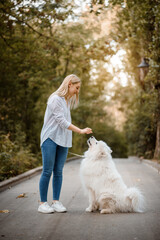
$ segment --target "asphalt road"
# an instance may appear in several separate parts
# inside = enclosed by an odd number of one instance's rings
[[[68,210],[67,213],[42,214],[37,211],[39,199],[38,183],[39,181],[40,175],[35,176],[5,191],[0,194],[0,210],[9,210],[9,213],[0,213],[0,239],[27,240],[36,240],[40,239],[49,240],[51,239],[56,240],[130,240],[160,240],[160,174],[151,167],[134,159],[114,159],[117,168],[128,186],[138,186],[144,193],[146,200],[146,209],[144,213],[125,213],[102,215],[98,212],[92,213],[86,213],[85,209],[88,205],[88,200],[84,195],[81,186],[79,175],[80,160],[69,162],[65,164],[64,173],[64,178],[61,196],[61,200]],[[50,185],[48,196],[48,202],[51,203],[52,197],[51,183]],[[16,197],[23,193],[27,195],[23,198],[18,198]]]

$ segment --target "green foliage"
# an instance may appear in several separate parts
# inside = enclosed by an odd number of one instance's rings
[[[23,146],[25,145],[16,141],[14,142],[10,140],[10,138],[9,134],[5,135],[1,134],[0,139],[0,181],[2,181],[8,178],[8,177],[12,177],[22,173],[37,166],[38,165],[38,161],[36,157],[30,152],[29,147]]]
[[[126,120],[125,131],[127,140],[129,147],[129,154],[136,154],[139,156],[143,156],[147,158],[153,158],[156,144],[156,133],[158,124],[160,117],[160,43],[160,33],[159,29],[160,19],[160,6],[159,1],[152,1],[148,0],[140,1],[134,1],[130,0],[126,1],[122,0],[110,0],[109,5],[113,10],[117,12],[116,20],[111,35],[118,45],[118,48],[122,47],[127,53],[124,61],[126,73],[127,71],[132,78],[132,82],[135,81],[135,86],[131,85],[125,88],[121,96],[121,88],[117,89],[114,99],[120,101],[126,114],[127,122]],[[148,75],[143,80],[139,78],[137,66],[140,62],[142,57],[148,57],[150,66]]]
[[[153,157],[154,153],[155,146],[156,132],[156,120],[155,113],[157,105],[157,96],[153,93],[154,94],[146,95],[148,94],[143,94],[143,96],[138,96],[136,97],[137,99],[134,110],[130,113],[125,126],[126,137],[129,144],[129,154],[134,154],[138,156],[143,156],[143,157],[151,159]],[[149,105],[150,107],[147,106]]]
[[[0,31],[0,94],[1,110],[0,114],[1,148],[1,166],[2,180],[11,176],[18,174],[39,164],[40,154],[39,137],[43,122],[44,113],[47,99],[51,93],[57,89],[66,75],[73,73],[78,75],[82,81],[82,85],[80,93],[80,104],[78,108],[72,112],[73,123],[81,128],[88,127],[93,128],[94,135],[99,139],[105,140],[114,150],[114,156],[126,156],[126,144],[123,135],[115,130],[114,126],[108,123],[112,121],[103,109],[106,104],[105,96],[105,84],[111,80],[111,76],[102,65],[106,62],[106,55],[111,56],[113,52],[108,41],[103,37],[96,40],[92,37],[95,31],[99,32],[99,29],[91,28],[81,22],[69,20],[77,17],[73,10],[74,9],[72,1],[57,1],[45,0],[37,6],[34,1],[16,1],[8,0],[0,2],[0,22],[1,26]],[[86,140],[89,136],[74,134],[72,151],[82,153],[86,147]],[[96,74],[91,74],[93,63]]]

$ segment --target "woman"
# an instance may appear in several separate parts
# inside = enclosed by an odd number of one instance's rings
[[[51,94],[48,100],[45,114],[43,127],[41,133],[41,147],[43,163],[43,169],[39,184],[40,196],[41,201],[39,206],[38,211],[42,213],[53,213],[54,211],[59,212],[66,212],[66,209],[59,200],[61,190],[62,180],[63,167],[67,157],[69,147],[72,147],[72,131],[76,132],[80,134],[89,134],[93,131],[89,128],[80,129],[71,123],[70,108],[76,107],[78,105],[80,85],[81,85],[80,79],[75,75],[71,74],[64,79],[58,90]],[[53,190],[53,201],[51,206],[47,203],[47,199],[48,187],[50,178],[53,171],[53,180],[52,184]]]

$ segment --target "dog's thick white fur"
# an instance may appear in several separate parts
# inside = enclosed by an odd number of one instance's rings
[[[86,209],[87,212],[91,212],[95,210],[100,210],[100,213],[130,212],[141,212],[144,210],[143,207],[144,199],[142,193],[135,187],[128,188],[123,181],[122,178],[118,172],[114,163],[112,159],[111,153],[112,151],[106,143],[102,141],[97,141],[93,136],[87,141],[89,148],[85,153],[85,158],[82,160],[80,168],[80,175],[83,186],[89,198],[89,205]]]

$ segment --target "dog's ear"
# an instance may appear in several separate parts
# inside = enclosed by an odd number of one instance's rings
[[[109,153],[112,153],[112,151],[110,147],[108,146],[107,145],[107,149]]]

